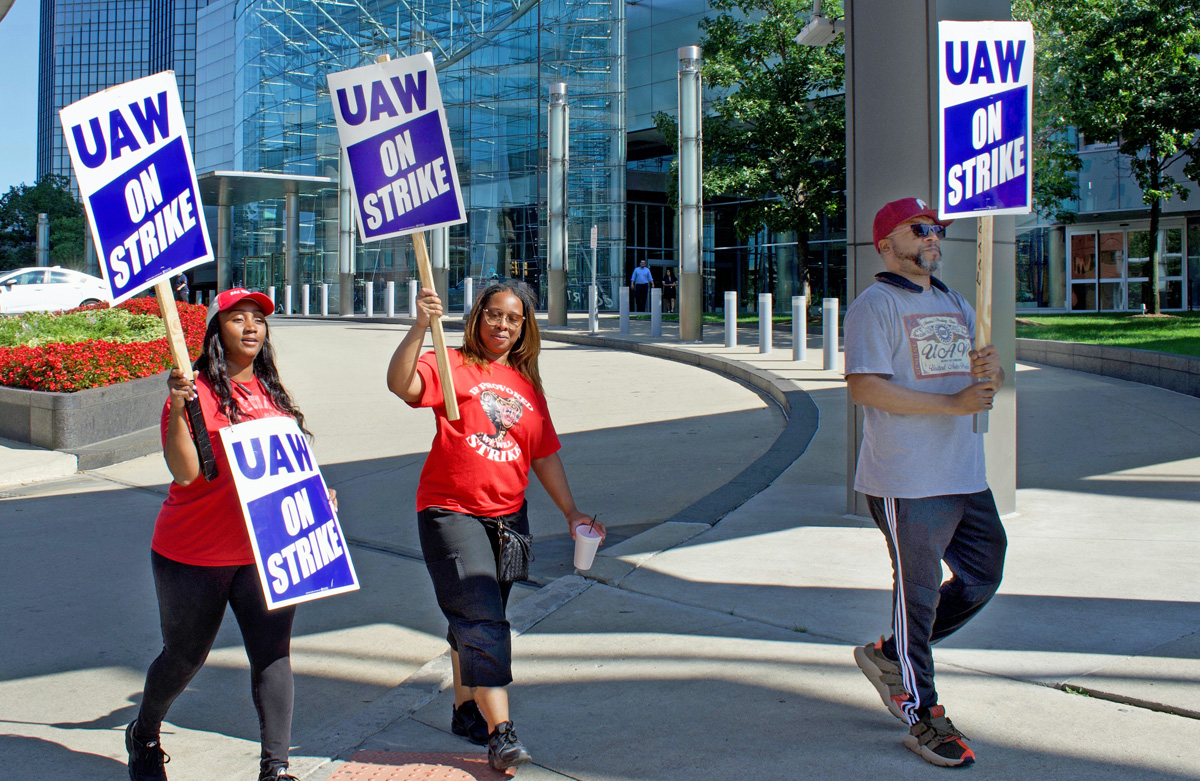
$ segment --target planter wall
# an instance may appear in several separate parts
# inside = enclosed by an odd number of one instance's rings
[[[167,399],[166,371],[155,375],[111,386],[70,393],[57,393],[0,387],[0,437],[54,450],[76,450],[100,442],[158,427],[163,403]]]
[[[1053,366],[1151,385],[1200,398],[1200,358],[1170,353],[1067,342],[1033,339],[1017,339],[1017,360]]]

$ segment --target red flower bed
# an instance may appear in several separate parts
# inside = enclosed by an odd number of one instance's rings
[[[0,347],[0,385],[34,390],[56,392],[71,392],[110,385],[155,374],[172,365],[166,338],[153,341],[123,344],[97,340],[66,344],[53,344],[40,347]],[[190,357],[194,360],[199,354],[202,346],[207,308],[199,304],[177,303]],[[153,298],[136,298],[118,305],[135,314],[160,315],[157,300]],[[106,302],[71,311],[108,308]]]

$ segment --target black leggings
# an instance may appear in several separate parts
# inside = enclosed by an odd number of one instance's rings
[[[289,655],[294,606],[267,611],[255,565],[209,567],[182,564],[152,551],[151,558],[159,606],[164,648],[148,670],[136,731],[141,738],[157,736],[169,707],[204,664],[219,630],[227,604],[232,605],[250,662],[252,695],[259,718],[263,763],[287,763],[293,704],[293,680]]]

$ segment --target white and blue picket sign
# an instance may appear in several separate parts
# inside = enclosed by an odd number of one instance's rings
[[[349,164],[357,220],[363,242],[369,242],[466,221],[451,141],[432,57],[428,52],[327,75],[340,141]]]
[[[244,422],[220,430],[221,436],[248,529],[263,590],[269,608],[272,609],[360,588],[342,530],[327,495],[327,488],[308,442],[292,418],[272,417]]]
[[[98,92],[60,110],[60,119],[83,201],[92,228],[103,277],[109,285],[111,302],[116,304],[169,277],[211,260],[213,255],[205,224],[190,146],[174,73],[167,71]]]
[[[1029,213],[1032,205],[1032,86],[1034,54],[1032,26],[1026,22],[967,22],[939,21],[940,73],[940,179],[939,214],[942,219]]]

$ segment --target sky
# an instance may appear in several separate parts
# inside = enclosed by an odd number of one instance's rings
[[[0,195],[7,193],[10,187],[23,183],[33,184],[36,176],[36,149],[38,65],[38,28],[39,0],[16,0],[12,7],[0,23],[0,103],[4,118],[0,131]]]

